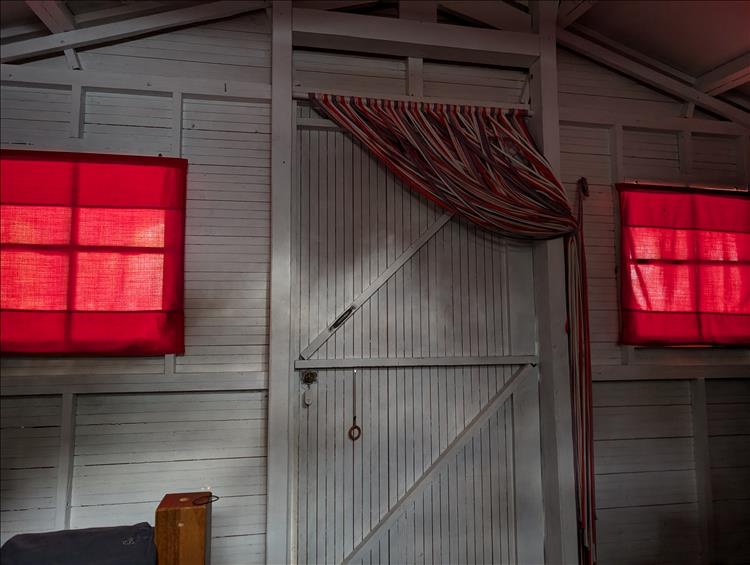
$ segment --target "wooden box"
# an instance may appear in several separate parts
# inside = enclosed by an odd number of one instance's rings
[[[199,492],[166,494],[156,510],[155,529],[155,539],[157,548],[159,565],[210,565],[211,509],[212,493],[205,491]]]

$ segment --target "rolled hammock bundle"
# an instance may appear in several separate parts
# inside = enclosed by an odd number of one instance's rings
[[[573,214],[563,187],[536,146],[525,124],[524,111],[319,94],[310,94],[314,107],[359,141],[411,189],[444,208],[486,229],[514,239],[543,240],[565,237],[569,351],[576,468],[580,563],[595,562],[595,537],[590,344],[589,333],[585,258],[581,216],[583,195],[579,195],[577,215]]]

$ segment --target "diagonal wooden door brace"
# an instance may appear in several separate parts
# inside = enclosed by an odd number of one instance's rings
[[[523,375],[534,365],[526,364],[518,369],[507,382],[490,400],[485,406],[454,439],[426,471],[370,531],[366,537],[344,558],[342,563],[347,564],[356,562],[362,559],[365,552],[369,550],[371,542],[377,539],[380,532],[389,529],[399,518],[403,510],[413,503],[426,489],[431,483],[434,478],[442,472],[444,468],[457,453],[472,437],[473,433],[485,423],[517,389],[521,383]]]
[[[358,295],[344,311],[337,316],[331,324],[316,336],[300,354],[300,360],[309,359],[344,323],[350,317],[412,257],[454,216],[453,212],[446,212],[441,216],[417,239],[382,273],[365,289]]]

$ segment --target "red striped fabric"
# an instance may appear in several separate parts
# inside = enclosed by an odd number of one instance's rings
[[[585,262],[582,233],[580,229],[580,201],[578,215],[574,215],[568,202],[564,188],[538,150],[525,124],[523,112],[490,108],[311,94],[310,98],[314,106],[359,141],[413,190],[443,207],[485,228],[511,238],[537,240],[565,237],[566,245],[568,305],[572,398],[574,419],[581,563],[593,563],[595,538],[592,434],[591,417],[591,380]]]

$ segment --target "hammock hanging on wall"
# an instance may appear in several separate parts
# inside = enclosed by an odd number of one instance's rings
[[[315,94],[310,94],[313,106],[358,140],[411,189],[439,205],[484,228],[510,238],[530,240],[565,238],[572,404],[576,461],[580,557],[581,563],[593,563],[595,541],[592,426],[591,421],[591,379],[585,262],[581,221],[581,198],[577,216],[573,214],[562,185],[538,150],[525,124],[523,111],[490,108]]]

